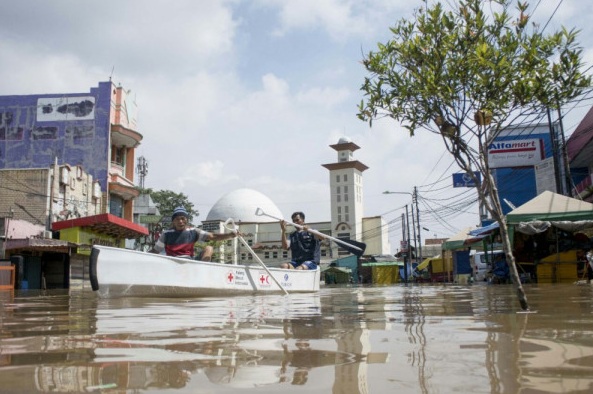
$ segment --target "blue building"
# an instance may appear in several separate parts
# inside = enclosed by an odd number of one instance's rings
[[[75,179],[74,172],[83,170],[93,176],[100,186],[104,200],[102,205],[106,212],[128,220],[133,221],[133,200],[139,193],[134,186],[135,150],[142,140],[142,135],[137,131],[136,120],[137,106],[129,92],[109,81],[100,83],[87,92],[0,96],[0,169],[23,169],[48,168],[53,164],[69,166],[74,174],[59,174],[66,179]]]
[[[558,131],[556,125],[551,132],[548,124],[533,125],[510,127],[503,130],[488,146],[488,158],[490,167],[497,186],[504,214],[511,212],[513,206],[519,206],[530,200],[546,190],[557,192],[558,180],[555,176],[557,167],[562,174],[565,168],[562,160],[557,160],[558,155]]]

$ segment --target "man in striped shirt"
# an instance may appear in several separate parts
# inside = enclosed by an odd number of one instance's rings
[[[168,256],[184,257],[194,259],[194,246],[196,242],[219,241],[228,240],[237,236],[237,233],[216,234],[188,226],[188,214],[184,207],[177,207],[172,214],[172,228],[164,231],[160,236],[154,247],[153,252],[160,253],[164,250]],[[204,261],[211,261],[214,249],[210,246],[206,246],[201,254],[199,260]]]

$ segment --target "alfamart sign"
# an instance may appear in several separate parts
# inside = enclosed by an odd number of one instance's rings
[[[540,139],[525,139],[521,140],[517,140],[495,141],[488,146],[488,158],[490,168],[513,167],[533,166],[539,163],[544,157],[543,141]]]

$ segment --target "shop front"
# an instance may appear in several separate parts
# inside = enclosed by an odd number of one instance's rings
[[[97,215],[56,222],[52,224],[51,238],[39,238],[33,237],[18,239],[8,239],[5,244],[6,262],[5,266],[14,268],[2,269],[12,274],[12,278],[8,279],[14,289],[68,289],[74,287],[82,287],[88,280],[88,263],[92,245],[97,244],[124,247],[126,239],[134,239],[149,234],[147,229],[134,223],[110,214]]]

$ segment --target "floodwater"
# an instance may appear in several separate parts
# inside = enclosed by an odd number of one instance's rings
[[[318,294],[189,299],[139,298],[100,299],[90,290],[0,292],[0,393],[73,392],[135,393],[140,392],[196,393],[290,393],[589,393],[593,391],[593,286],[580,284],[525,285],[531,312],[521,313],[513,285],[398,285],[387,287],[324,287]]]

